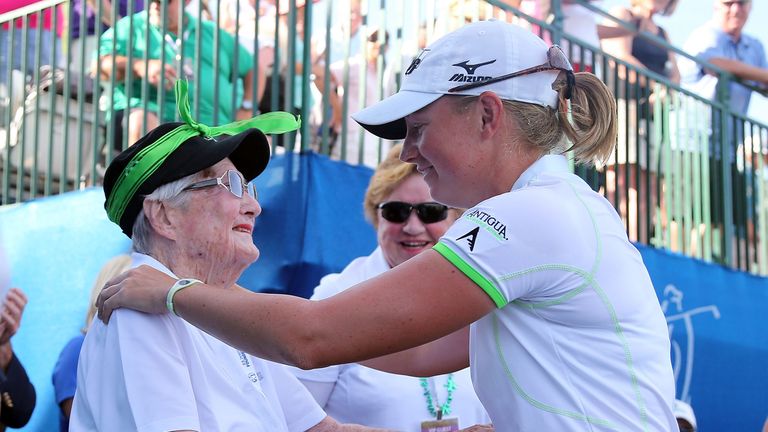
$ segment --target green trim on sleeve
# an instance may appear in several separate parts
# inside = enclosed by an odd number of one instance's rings
[[[456,267],[460,271],[468,277],[486,292],[499,309],[506,306],[509,303],[503,293],[497,288],[495,284],[486,278],[460,257],[456,253],[443,243],[437,243],[433,248]]]

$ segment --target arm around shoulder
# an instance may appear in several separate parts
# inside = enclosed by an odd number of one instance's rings
[[[435,251],[427,251],[393,269],[328,299],[316,302],[289,296],[259,294],[237,289],[215,289],[199,284],[179,293],[174,302],[177,311],[187,320],[233,346],[260,357],[309,369],[335,364],[355,362],[399,351],[423,344],[459,330],[496,308],[491,298],[471,280]]]

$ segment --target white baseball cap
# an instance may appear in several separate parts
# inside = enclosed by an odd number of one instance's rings
[[[405,117],[425,107],[445,94],[477,96],[486,91],[493,91],[502,99],[530,103],[557,108],[557,93],[551,87],[561,70],[572,70],[565,55],[559,50],[558,63],[550,59],[550,49],[544,41],[528,30],[505,22],[490,20],[471,23],[444,36],[422,51],[411,63],[405,72],[401,88],[399,92],[351,116],[370,133],[386,139],[404,139],[406,134]],[[496,77],[499,81],[468,89],[456,89],[463,84],[493,80]],[[526,73],[508,80],[504,76],[536,67],[536,73]]]
[[[697,426],[696,418],[693,410],[691,406],[687,403],[676,399],[674,405],[674,414],[676,419],[682,419],[686,421],[696,430]]]

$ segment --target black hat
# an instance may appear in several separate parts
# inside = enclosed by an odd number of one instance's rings
[[[198,172],[215,164],[228,157],[234,165],[243,175],[246,181],[250,181],[263,172],[269,162],[270,150],[268,140],[261,130],[252,128],[232,136],[224,135],[213,137],[203,135],[192,129],[185,123],[167,123],[159,126],[117,156],[110,164],[106,171],[103,184],[106,199],[105,206],[111,220],[119,225],[124,233],[130,238],[135,220],[143,206],[144,197],[150,194],[158,187]],[[120,187],[120,192],[116,192],[116,182],[126,183]],[[132,170],[131,176],[126,174]]]

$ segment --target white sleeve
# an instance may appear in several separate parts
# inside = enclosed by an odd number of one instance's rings
[[[511,231],[510,227],[518,228],[504,210],[494,206],[494,199],[490,199],[466,211],[444,234],[433,248],[481,288],[493,300],[497,307],[501,308],[524,293],[524,287],[518,287],[517,292],[509,293],[501,277],[507,272],[522,268],[521,263],[530,251],[526,249],[526,243],[520,241]],[[515,234],[520,231],[525,232],[531,227],[524,225],[526,229],[517,230]],[[521,223],[526,221],[515,221]]]
[[[114,371],[114,379],[121,380],[124,384],[127,406],[115,407],[118,412],[128,412],[132,416],[139,431],[178,430],[200,430],[195,400],[186,362],[170,315],[150,315],[126,309],[118,309],[113,315],[107,329],[107,346],[103,368]],[[104,389],[101,394],[108,394],[109,389]],[[103,386],[109,386],[110,382],[104,381]]]
[[[268,368],[270,376],[273,377],[275,388],[288,428],[289,432],[303,432],[313,427],[322,421],[327,415],[313,397],[307,389],[288,369],[285,365],[264,361]]]
[[[319,301],[333,296],[345,290],[348,286],[343,286],[338,283],[340,277],[340,273],[332,273],[324,276],[320,281],[319,285],[314,289],[313,294],[310,298],[310,300]]]
[[[299,379],[299,380],[309,391],[321,407],[325,408],[339,377],[341,365],[335,365],[327,367],[309,370],[304,370],[293,367],[287,367],[290,372]]]
[[[324,410],[326,406],[335,386],[335,383],[321,382],[312,381],[308,380],[303,380],[299,379],[300,381],[307,389],[312,395],[319,405],[320,405]]]
[[[516,299],[544,301],[564,294],[567,286],[562,280],[581,279],[573,269],[588,269],[594,264],[596,231],[587,231],[582,227],[592,227],[591,214],[573,192],[568,191],[566,181],[548,183],[541,179],[542,186],[532,187],[494,197],[465,212],[446,232],[434,249],[483,289],[500,309]]]

